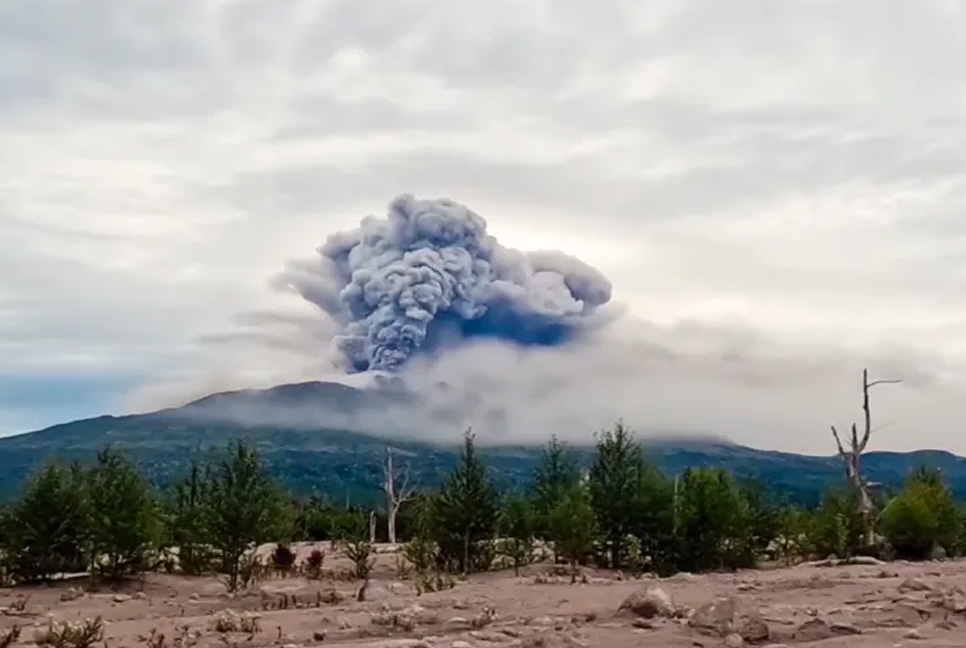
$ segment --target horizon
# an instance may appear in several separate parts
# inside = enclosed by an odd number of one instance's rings
[[[57,0],[0,6],[0,46],[21,54],[0,62],[0,313],[0,438],[84,418],[153,410],[213,393],[332,377],[359,385],[370,379],[360,368],[388,369],[420,393],[451,385],[443,400],[486,438],[581,435],[623,415],[634,430],[698,430],[750,447],[810,454],[835,453],[829,428],[861,419],[860,372],[904,382],[874,390],[872,449],[906,451],[922,446],[966,455],[958,426],[966,417],[966,222],[959,213],[966,205],[966,97],[956,86],[966,45],[952,27],[966,19],[966,6],[892,1],[843,5],[752,0],[728,9],[691,2],[615,3],[591,11],[579,2],[460,3],[460,12],[410,0],[395,3],[179,0],[164,4],[111,0],[85,8]],[[388,276],[441,283],[417,286],[402,302]],[[399,226],[400,213],[426,215],[423,228]],[[426,245],[447,262],[404,254]]]

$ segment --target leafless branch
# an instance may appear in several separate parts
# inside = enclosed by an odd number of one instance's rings
[[[870,388],[882,384],[898,384],[903,382],[902,379],[879,379],[866,384]]]
[[[839,454],[842,456],[845,456],[845,451],[843,447],[838,433],[834,425],[830,427],[834,438],[837,444]]]

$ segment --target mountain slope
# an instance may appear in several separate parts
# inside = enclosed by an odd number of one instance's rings
[[[240,436],[258,445],[272,471],[289,487],[301,493],[325,493],[340,499],[373,502],[378,501],[382,458],[389,443],[412,465],[413,472],[425,485],[434,485],[458,457],[459,446],[380,437],[336,427],[323,428],[306,423],[331,420],[357,412],[408,404],[415,397],[400,390],[360,390],[330,383],[304,383],[265,390],[215,394],[181,407],[143,415],[98,417],[59,425],[31,433],[0,439],[0,497],[12,495],[32,468],[45,459],[90,460],[100,447],[109,444],[131,455],[156,484],[165,485],[188,467],[192,457],[203,457]],[[827,486],[842,483],[843,475],[839,459],[760,450],[716,440],[676,440],[645,441],[650,456],[668,473],[677,473],[689,466],[720,466],[741,475],[758,477],[789,499],[813,504]],[[897,487],[906,474],[922,464],[941,468],[959,496],[966,496],[966,459],[939,450],[908,453],[872,452],[864,456],[864,468],[870,479]],[[481,449],[496,480],[503,486],[519,486],[526,482],[541,456],[540,446],[495,446]],[[575,448],[583,465],[590,463],[592,447]],[[254,421],[241,426],[236,420]]]

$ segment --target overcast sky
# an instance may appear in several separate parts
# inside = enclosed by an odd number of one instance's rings
[[[17,432],[84,416],[148,409],[228,386],[261,385],[322,375],[312,350],[325,344],[329,326],[296,298],[272,291],[270,281],[289,259],[305,257],[332,231],[352,226],[402,192],[459,200],[484,216],[501,243],[520,248],[559,248],[599,267],[614,283],[614,299],[628,309],[617,334],[580,355],[529,360],[532,371],[568,376],[560,394],[592,394],[603,402],[600,417],[623,410],[641,427],[720,433],[757,446],[828,452],[830,422],[845,426],[860,415],[856,384],[865,363],[908,380],[882,394],[876,447],[938,446],[965,453],[966,231],[966,4],[952,0],[580,2],[576,0],[262,0],[3,0],[0,17],[0,432]],[[655,369],[645,349],[656,347],[687,362]],[[456,363],[429,372],[454,377]]]

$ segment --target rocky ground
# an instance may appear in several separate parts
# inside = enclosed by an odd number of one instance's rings
[[[533,565],[516,577],[511,571],[474,576],[445,591],[417,594],[413,581],[397,579],[393,555],[383,554],[367,587],[364,601],[357,601],[360,582],[289,577],[264,579],[237,597],[228,594],[220,579],[155,574],[118,590],[84,591],[83,580],[49,586],[0,590],[0,647],[6,630],[20,626],[20,636],[11,646],[34,646],[46,629],[101,616],[105,635],[96,645],[111,648],[241,648],[314,646],[392,648],[442,647],[541,648],[652,646],[656,647],[772,645],[813,645],[817,647],[966,646],[966,562],[835,566],[809,566],[696,576],[684,574],[665,579],[626,579],[617,573],[587,570],[575,585],[548,565]],[[327,548],[326,569],[339,571],[349,564]]]

